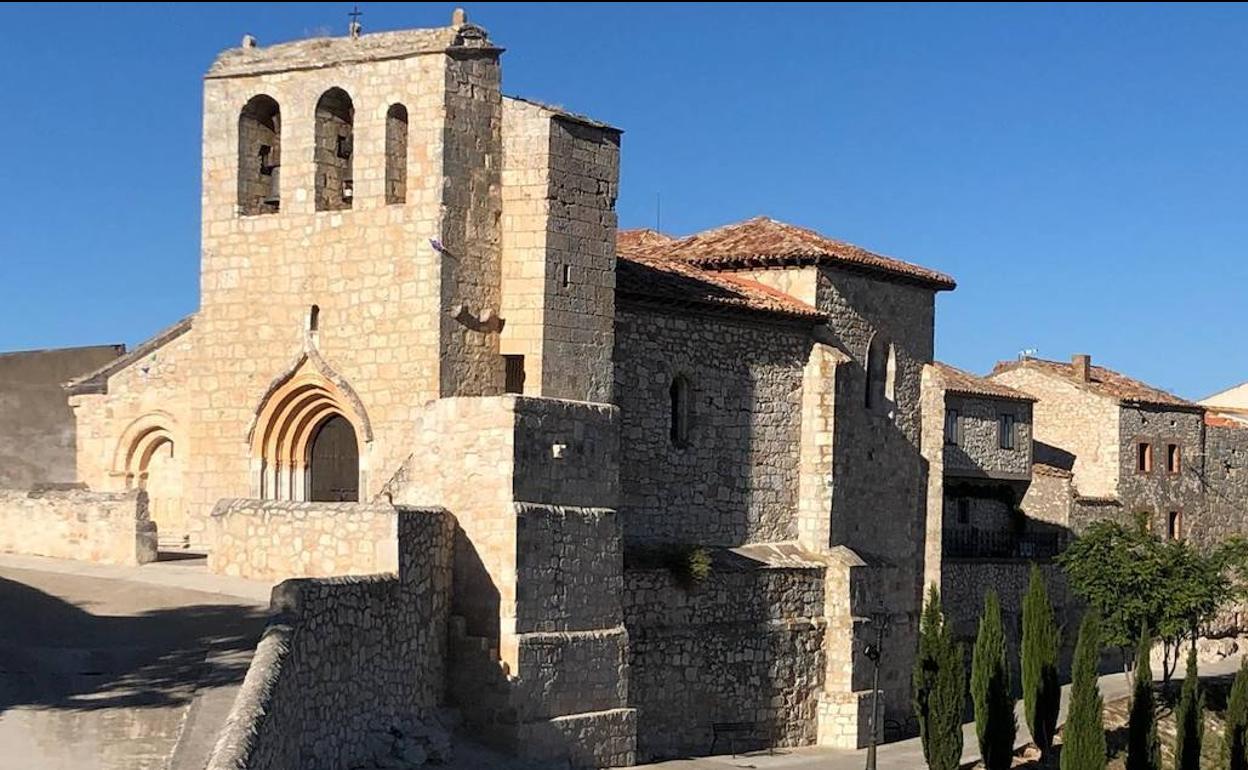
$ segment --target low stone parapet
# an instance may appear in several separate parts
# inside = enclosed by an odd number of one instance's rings
[[[209,523],[209,570],[214,573],[257,580],[280,580],[297,577],[319,577],[394,573],[398,567],[397,512],[393,506],[384,504],[299,502],[246,499],[225,499],[216,504]]]
[[[208,762],[206,770],[286,770],[290,768],[342,768],[400,759],[403,755],[446,751],[446,742],[433,717],[443,695],[447,626],[451,585],[452,516],[441,510],[404,510],[395,514],[404,550],[398,574],[286,580],[273,589],[270,622],[258,646],[245,679]]]
[[[157,555],[156,525],[149,518],[147,494],[139,490],[117,493],[94,492],[79,486],[23,490],[0,489],[0,552],[78,560],[113,565],[136,565],[154,561]]]

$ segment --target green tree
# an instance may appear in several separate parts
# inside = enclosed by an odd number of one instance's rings
[[[1248,656],[1242,662],[1232,687],[1225,716],[1225,733],[1220,766],[1229,770],[1248,770]]]
[[[1059,709],[1061,688],[1058,673],[1058,657],[1060,645],[1060,635],[1043,576],[1039,568],[1032,564],[1029,586],[1023,605],[1023,623],[1020,658],[1025,718],[1034,742],[1043,756],[1049,752],[1055,735]]]
[[[966,681],[962,648],[953,641],[952,631],[943,618],[938,590],[932,585],[923,613],[920,626],[919,648],[913,673],[914,706],[919,725],[925,759],[932,770],[958,770],[963,749],[962,720],[965,701]]]
[[[1072,689],[1068,717],[1063,734],[1063,748],[1060,761],[1060,770],[1104,770],[1106,766],[1106,742],[1103,724],[1103,700],[1098,687],[1097,668],[1101,647],[1098,619],[1095,610],[1088,610],[1081,623],[1072,670]]]
[[[1185,674],[1179,703],[1176,712],[1175,770],[1200,770],[1200,761],[1204,731],[1204,697],[1200,690],[1196,651],[1194,644],[1189,649]]]
[[[1150,659],[1152,638],[1146,626],[1141,632],[1137,653],[1134,675],[1134,687],[1129,716],[1126,770],[1161,770],[1160,748],[1156,717],[1156,705]]]
[[[1017,729],[1001,612],[999,599],[995,591],[989,591],[985,599],[984,611],[980,620],[972,659],[971,692],[974,708],[977,737],[985,770],[1007,770],[1012,765],[1014,742]]]

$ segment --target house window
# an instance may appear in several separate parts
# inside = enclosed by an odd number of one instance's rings
[[[1171,474],[1177,474],[1181,472],[1181,447],[1177,444],[1167,444],[1167,471]]]
[[[970,523],[970,501],[964,497],[957,500],[957,523],[961,525],[966,525]]]
[[[1137,445],[1137,472],[1147,474],[1152,472],[1153,464],[1152,445],[1146,442],[1139,442]]]
[[[684,447],[689,444],[690,410],[690,385],[688,379],[682,375],[678,375],[673,380],[669,390],[671,414],[670,436],[673,446]]]
[[[1173,541],[1182,539],[1183,535],[1182,529],[1183,525],[1182,516],[1182,512],[1178,511],[1172,511],[1168,513],[1168,520],[1167,533],[1168,539]]]
[[[1003,414],[999,416],[999,445],[1001,449],[1013,450],[1015,447],[1015,417],[1011,414]]]
[[[959,413],[957,410],[947,410],[945,415],[944,432],[944,440],[946,445],[956,445],[960,444]]]
[[[505,376],[504,393],[524,393],[525,375],[524,355],[504,355],[505,369]]]

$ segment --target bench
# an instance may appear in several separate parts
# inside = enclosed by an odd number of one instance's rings
[[[774,731],[770,723],[745,722],[716,722],[711,724],[713,740],[708,754],[714,755],[716,746],[722,737],[728,741],[733,757],[737,756],[737,740],[757,742],[764,742],[767,746],[769,755],[774,753]]]

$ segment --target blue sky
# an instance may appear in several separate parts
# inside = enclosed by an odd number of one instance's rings
[[[937,356],[980,373],[1027,347],[1057,359],[1076,351],[1182,395],[1197,398],[1248,378],[1247,304],[1248,180],[1248,8],[1241,6],[1025,5],[586,5],[468,4],[469,15],[504,46],[504,91],[567,106],[624,127],[620,225],[654,226],[656,196],[662,195],[662,229],[681,234],[763,213],[951,273],[961,286],[938,300]],[[0,89],[7,95],[0,191],[0,350],[140,340],[197,307],[200,79],[216,52],[250,32],[266,43],[345,30],[349,3],[195,5],[5,6],[8,34],[0,51]],[[363,3],[365,31],[446,24],[452,4]]]

